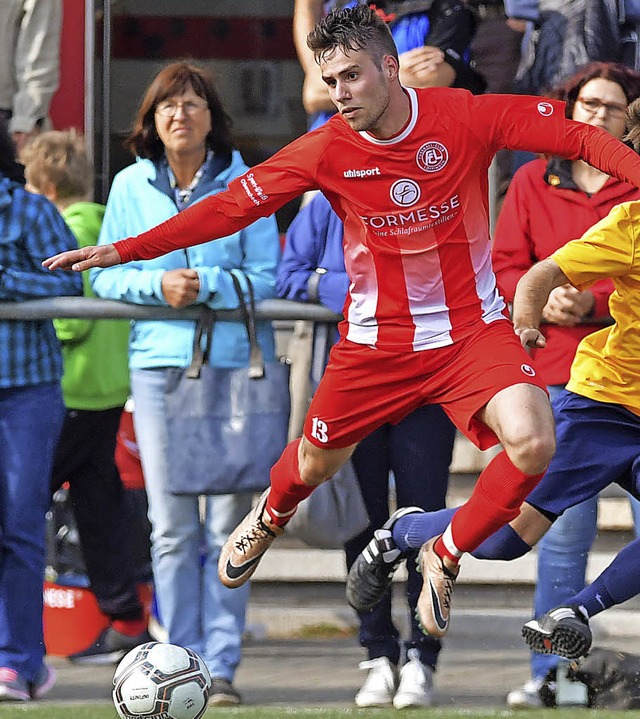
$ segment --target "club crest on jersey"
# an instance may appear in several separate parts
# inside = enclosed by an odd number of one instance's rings
[[[526,364],[522,364],[521,367],[521,371],[526,375],[532,377],[536,375],[535,371],[530,365]]]
[[[410,179],[400,179],[393,183],[390,189],[390,197],[395,204],[401,207],[408,207],[413,205],[420,199],[421,191],[419,185],[414,181]]]
[[[538,111],[541,115],[545,116],[549,116],[553,114],[554,110],[553,106],[547,102],[539,102],[537,106]]]
[[[431,141],[422,145],[419,149],[416,155],[416,160],[419,167],[424,171],[428,173],[438,172],[444,168],[448,162],[449,156],[447,148],[439,142]]]

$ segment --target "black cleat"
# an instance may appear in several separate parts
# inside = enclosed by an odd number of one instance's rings
[[[103,630],[92,644],[83,650],[68,656],[68,660],[76,664],[85,664],[100,665],[117,664],[129,651],[142,644],[153,641],[152,637],[146,630],[139,635],[131,636],[122,633],[109,626]]]
[[[392,583],[393,574],[402,561],[406,559],[407,554],[398,549],[392,537],[392,529],[396,521],[405,515],[425,512],[417,507],[406,507],[396,510],[380,529],[376,530],[373,538],[358,556],[349,571],[346,584],[346,594],[349,604],[357,611],[371,611],[382,599]]]
[[[541,617],[528,622],[523,626],[522,634],[527,644],[531,650],[541,654],[554,654],[569,659],[576,659],[586,655],[592,645],[592,634],[588,624],[588,618],[582,609],[576,606],[561,606],[552,610]]]

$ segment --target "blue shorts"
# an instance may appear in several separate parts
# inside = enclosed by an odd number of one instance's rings
[[[557,449],[546,473],[525,501],[553,520],[569,508],[595,495],[612,483],[616,483],[635,497],[640,499],[640,417],[619,405],[595,401],[565,390],[553,403],[556,431]]]

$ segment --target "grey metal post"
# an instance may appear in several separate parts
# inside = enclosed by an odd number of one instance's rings
[[[110,112],[111,90],[111,21],[112,13],[110,0],[103,0],[103,41],[102,64],[102,137],[101,170],[102,174],[101,181],[102,191],[100,201],[106,202],[110,185],[110,146],[111,124]]]
[[[84,65],[84,135],[86,139],[86,147],[89,158],[93,161],[95,153],[94,143],[95,139],[95,112],[94,107],[95,95],[95,0],[85,0]]]

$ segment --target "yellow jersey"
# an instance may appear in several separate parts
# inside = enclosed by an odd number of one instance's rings
[[[591,228],[579,239],[569,242],[551,256],[572,284],[579,290],[585,290],[599,279],[612,278],[615,288],[609,300],[609,309],[615,323],[585,337],[579,345],[571,370],[571,377],[566,389],[594,400],[621,405],[640,416],[640,200],[616,205],[605,218]]]

